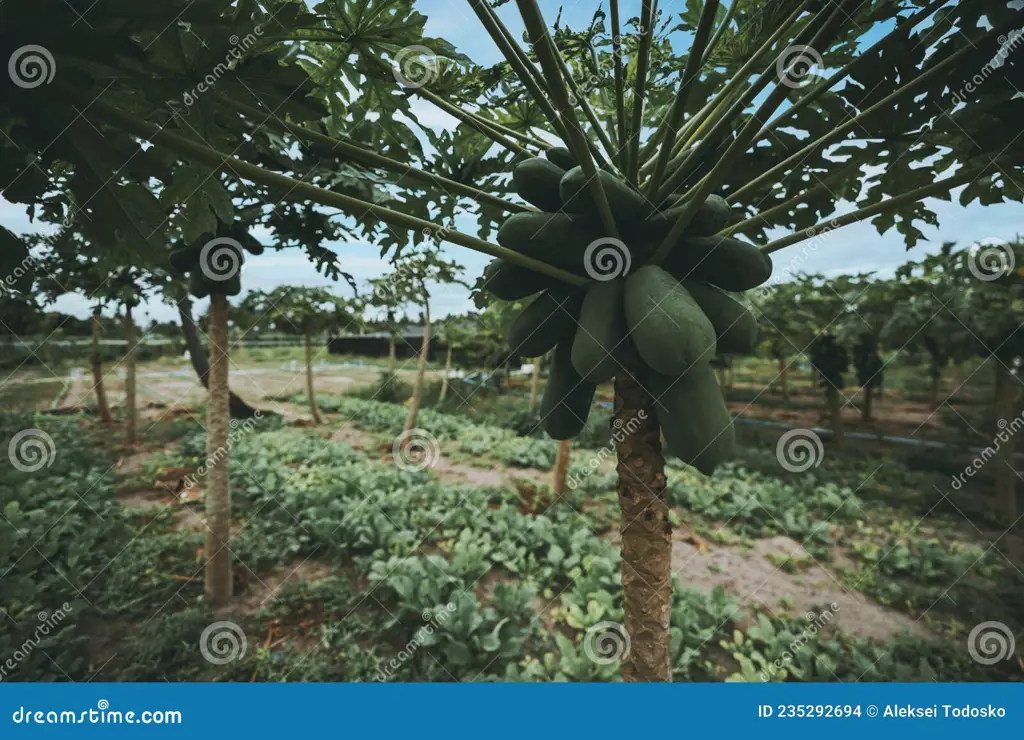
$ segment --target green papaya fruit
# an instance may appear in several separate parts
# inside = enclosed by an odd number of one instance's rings
[[[513,170],[513,182],[516,192],[531,204],[543,211],[556,212],[560,211],[562,207],[559,184],[566,171],[546,159],[536,157],[522,161]]]
[[[742,304],[717,288],[690,280],[685,280],[681,283],[698,304],[715,329],[717,350],[721,354],[735,354],[740,355],[752,353],[757,342],[759,328],[755,316]]]
[[[518,314],[509,327],[508,334],[510,348],[513,355],[524,357],[537,357],[544,354],[564,340],[570,340],[576,327],[582,300],[582,291],[547,290],[538,296]]]
[[[678,376],[711,359],[717,351],[714,328],[695,300],[674,277],[658,266],[647,265],[632,273],[626,280],[624,303],[626,320],[633,341],[644,362],[655,371],[670,376]]]
[[[208,296],[210,292],[210,287],[208,282],[201,272],[195,269],[190,275],[188,284],[190,293],[197,298],[204,298]]]
[[[541,402],[540,410],[543,428],[553,439],[562,440],[571,438],[579,434],[585,425],[596,388],[595,384],[584,381],[574,369],[571,360],[571,342],[565,341],[556,346],[549,368],[549,375]]]
[[[684,231],[683,238],[691,237],[704,237],[714,235],[730,224],[732,216],[731,208],[723,197],[711,195],[702,205]],[[645,225],[645,232],[650,240],[659,244],[667,235],[685,209],[685,203],[667,209],[648,218]]]
[[[624,345],[626,326],[623,304],[625,280],[619,279],[593,283],[588,289],[582,303],[578,324],[572,344],[571,356],[573,367],[582,378],[595,384],[609,381],[620,368],[618,357]]]
[[[237,296],[241,291],[241,278],[239,273],[225,280],[218,282],[210,288],[210,292],[228,296]]]
[[[517,213],[507,219],[498,230],[497,240],[500,245],[580,275],[585,275],[584,256],[588,246],[601,237],[596,228],[596,222],[564,213]]]
[[[650,207],[642,195],[614,175],[604,171],[598,171],[598,178],[602,185],[616,224],[623,226],[639,223],[649,212]],[[564,212],[596,217],[598,213],[587,179],[581,167],[574,167],[566,172],[559,184]]]
[[[751,244],[729,237],[710,236],[706,237],[685,239],[669,253],[663,264],[664,268],[678,279],[690,279],[708,283],[730,292],[742,292],[758,286],[767,281],[771,274],[772,264],[770,257]]]
[[[559,281],[505,260],[494,259],[485,267],[483,275],[483,288],[497,298],[501,300],[510,301],[520,300],[543,290],[560,285]]]
[[[735,444],[735,432],[731,415],[723,399],[714,370],[706,363],[702,363],[682,377],[669,377],[648,371],[644,376],[645,387],[654,399],[655,410],[664,435],[665,451],[710,476],[716,467],[732,458]]]
[[[564,147],[554,147],[546,150],[545,154],[546,158],[554,164],[564,170],[568,170],[572,169],[578,165],[576,160],[568,149]]]
[[[196,266],[198,261],[199,251],[189,247],[172,249],[169,255],[169,261],[173,268],[179,272],[186,273],[192,270]]]

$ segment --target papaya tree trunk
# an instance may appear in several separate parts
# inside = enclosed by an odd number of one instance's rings
[[[874,389],[871,385],[864,388],[864,402],[861,411],[861,420],[864,422],[870,422],[872,419],[872,405]]]
[[[789,371],[789,362],[783,357],[779,357],[778,360],[780,387],[781,395],[784,403],[788,404],[789,400],[788,375]]]
[[[190,297],[186,294],[175,300],[179,315],[183,335],[191,364],[199,380],[204,388],[208,389],[209,364],[208,357],[200,340],[198,330],[192,314],[192,307]],[[245,419],[254,417],[258,414],[266,413],[252,407],[234,393],[229,391],[230,412],[232,417]]]
[[[133,445],[137,442],[136,395],[136,338],[131,306],[126,303],[124,317],[124,329],[127,348],[125,358],[126,377],[125,381],[126,437],[128,444]]]
[[[396,372],[396,340],[393,331],[389,336],[389,350],[388,371],[391,376]]]
[[[616,440],[618,490],[621,518],[620,530],[622,539],[622,579],[625,607],[625,629],[631,643],[631,649],[623,662],[622,677],[627,682],[671,681],[670,624],[670,608],[673,584],[671,561],[671,528],[659,424],[656,419],[653,400],[636,379],[638,362],[632,367],[624,370],[615,377],[615,423],[621,428],[635,431]]]
[[[306,373],[306,389],[313,423],[318,425],[322,423],[322,419],[317,408],[314,388],[314,384],[312,364],[312,340],[309,330],[304,333],[305,345]]]
[[[560,440],[557,447],[555,464],[553,474],[553,490],[556,495],[560,496],[565,494],[567,476],[569,465],[571,449],[571,440]]]
[[[812,366],[810,370],[809,377],[810,385],[812,389],[817,389],[819,385],[818,378],[818,372],[816,368]]]
[[[844,430],[839,390],[830,384],[826,386],[826,400],[833,431],[833,437],[835,446],[837,450],[841,450],[844,445]]]
[[[103,374],[102,357],[99,341],[101,329],[100,306],[94,308],[92,319],[92,356],[91,361],[95,395],[97,404],[97,410],[104,424],[112,424],[113,418],[106,397]]]
[[[537,406],[539,390],[540,372],[542,357],[539,356],[534,359],[531,383],[530,408],[531,413],[535,411]]]
[[[414,389],[405,426],[405,432],[415,428],[419,409],[421,404],[425,374],[429,351],[430,331],[430,315],[429,300],[424,300],[424,331]]]
[[[996,432],[996,442],[998,446],[996,454],[995,482],[997,504],[1003,511],[1007,527],[1016,521],[1016,502],[1014,457],[1015,439],[1013,430],[1008,428],[1008,423],[1018,412],[1016,378],[998,358],[992,357],[995,364],[995,410],[998,421]]]
[[[940,404],[939,400],[941,384],[941,376],[938,370],[932,370],[931,377],[931,381],[929,391],[929,406],[932,411],[938,410]]]
[[[233,591],[231,558],[229,547],[231,532],[231,501],[229,481],[229,447],[228,440],[230,421],[228,393],[228,301],[226,295],[214,293],[210,298],[210,359],[207,425],[208,429],[207,454],[207,483],[205,499],[208,532],[206,546],[205,593],[214,607],[224,606],[230,599]]]
[[[449,375],[451,371],[452,359],[452,344],[449,342],[447,347],[445,367],[438,399],[438,403],[443,402],[446,397],[449,383]]]

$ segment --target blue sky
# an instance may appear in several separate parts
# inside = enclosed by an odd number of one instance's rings
[[[873,271],[886,275],[908,259],[920,259],[927,252],[937,251],[943,240],[967,244],[987,238],[1012,240],[1021,228],[1024,217],[1024,205],[1007,203],[995,206],[962,208],[954,202],[932,201],[931,205],[938,215],[941,228],[923,228],[928,241],[907,254],[901,236],[894,231],[882,236],[867,222],[836,230],[808,250],[797,244],[775,254],[776,273],[791,269],[830,274]],[[478,63],[489,64],[502,58],[464,0],[421,0],[416,7],[428,16],[427,35],[445,37]],[[331,285],[295,249],[278,252],[269,250],[259,257],[250,257],[242,280],[246,288],[268,289],[281,284]],[[330,246],[339,254],[342,267],[360,281],[380,275],[388,268],[375,245],[363,243],[337,243]],[[562,6],[564,19],[572,26],[581,27],[589,21],[597,4],[588,0],[560,4],[544,0],[539,3],[550,22]],[[431,312],[440,315],[472,309],[466,289],[456,286],[436,288]],[[38,230],[28,220],[23,207],[0,200],[0,223],[18,233]],[[444,249],[466,267],[465,277],[472,282],[490,258],[449,244]],[[440,128],[453,128],[457,122],[431,105],[413,100],[421,123]],[[513,1],[498,9],[499,15],[517,36],[523,28]],[[57,309],[84,316],[88,306],[82,297],[66,296],[55,305]],[[148,306],[143,318],[176,320],[176,311],[156,300]],[[638,15],[640,4],[639,0],[621,3],[623,19]],[[456,227],[474,233],[473,220],[466,219]],[[348,286],[338,285],[339,292],[349,294]],[[200,309],[205,309],[205,302],[199,302]]]

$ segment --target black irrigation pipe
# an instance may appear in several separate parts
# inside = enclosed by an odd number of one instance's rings
[[[952,450],[966,454],[979,455],[985,452],[983,448],[964,447],[933,441],[858,432],[849,432],[844,432],[844,438],[865,440],[898,445],[944,450]],[[733,418],[734,423],[769,428],[790,430],[801,429],[812,432],[823,439],[830,439],[834,434],[833,430],[827,428],[817,427],[807,428],[779,422],[738,417]],[[1015,452],[1015,458],[1024,459],[1024,452]]]

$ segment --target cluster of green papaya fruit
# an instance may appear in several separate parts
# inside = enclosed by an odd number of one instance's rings
[[[512,171],[515,191],[540,211],[515,214],[503,223],[496,239],[504,247],[594,280],[578,288],[504,260],[495,260],[484,270],[484,288],[498,299],[514,301],[538,294],[516,317],[508,331],[512,354],[532,358],[554,350],[540,412],[546,432],[557,440],[576,436],[585,425],[597,385],[613,378],[621,366],[630,341],[643,363],[640,380],[654,400],[667,452],[707,473],[731,456],[734,440],[732,421],[709,361],[717,354],[745,354],[753,351],[758,335],[757,321],[744,305],[725,292],[741,292],[761,285],[771,276],[771,259],[752,245],[733,238],[714,236],[730,222],[730,208],[721,197],[710,196],[661,265],[646,264],[672,228],[684,205],[673,203],[660,211],[626,183],[604,170],[598,173],[621,239],[609,239],[602,231],[598,211],[586,186],[586,177],[566,149],[550,149],[544,158],[525,159]]]
[[[264,247],[244,229],[233,228],[218,235],[206,233],[191,244],[170,250],[169,259],[173,269],[189,276],[189,291],[195,298],[204,298],[212,294],[235,296],[241,292],[241,273],[245,252],[255,255],[262,253]]]

